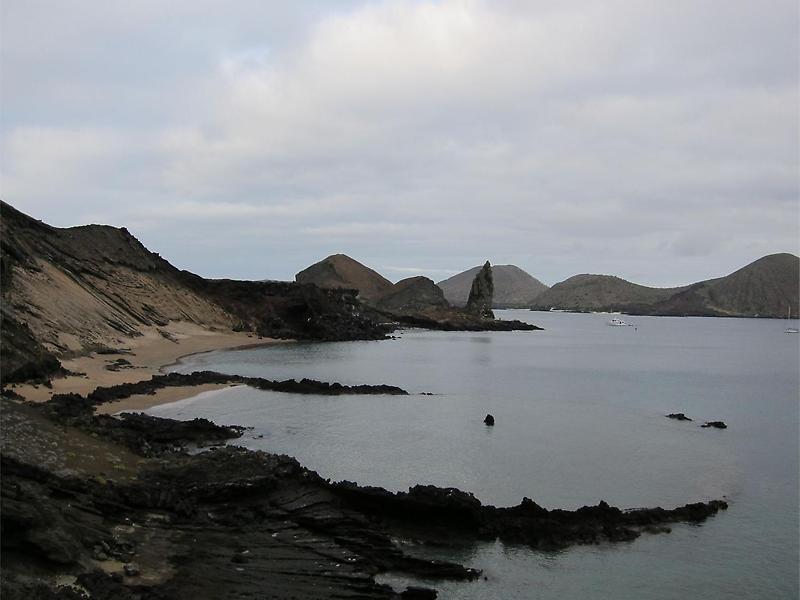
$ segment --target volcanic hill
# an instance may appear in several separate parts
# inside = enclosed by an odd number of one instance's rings
[[[534,309],[545,310],[552,308],[577,312],[618,310],[622,307],[634,304],[651,304],[661,301],[686,288],[654,288],[636,284],[615,276],[591,274],[576,275],[556,284],[537,297],[533,303]]]
[[[394,284],[372,269],[344,254],[334,254],[312,265],[296,274],[295,279],[298,283],[311,283],[321,288],[334,289],[350,289],[357,290],[360,299],[368,301],[375,301],[389,291]]]
[[[786,318],[789,312],[797,316],[800,309],[800,257],[787,253],[779,253],[763,257],[724,277],[699,282],[649,307],[642,307],[640,312],[657,315],[721,316]]]
[[[555,285],[536,299],[533,306],[535,310],[606,311],[613,310],[636,314],[663,316],[712,316],[785,318],[791,308],[792,314],[797,315],[800,296],[800,259],[793,254],[781,253],[765,256],[726,276],[675,288],[654,288],[638,285],[610,275],[577,275]]]
[[[417,327],[455,331],[491,331],[534,330],[540,328],[524,322],[495,320],[493,316],[476,314],[457,307],[450,306],[441,290],[432,280],[421,276],[411,277],[394,284],[372,269],[343,254],[330,256],[298,273],[295,280],[327,288],[345,288],[354,290],[365,306],[365,314],[371,314],[374,320],[379,321],[388,319],[395,323]]]

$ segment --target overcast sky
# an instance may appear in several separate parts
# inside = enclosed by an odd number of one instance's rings
[[[800,222],[798,203],[798,4],[796,0],[677,0],[447,1],[312,2],[177,0],[2,0],[2,99],[0,188],[3,199],[35,217],[60,227],[94,222],[125,226],[146,245],[180,267],[208,276],[290,279],[299,270],[331,253],[345,252],[395,280],[419,273],[439,280],[485,261],[516,264],[548,284],[582,272],[609,273],[649,285],[675,285],[725,274],[767,253],[786,251],[798,254]]]

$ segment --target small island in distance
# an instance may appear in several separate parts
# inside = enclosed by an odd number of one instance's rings
[[[548,287],[516,265],[492,265],[494,287],[493,308],[528,308],[534,310],[559,310],[577,312],[621,312],[633,315],[784,318],[790,313],[797,316],[800,297],[800,258],[787,252],[763,257],[729,275],[679,287],[657,288],[639,285],[611,275],[580,274]],[[312,283],[324,288],[341,288],[358,290],[360,299],[379,307],[398,308],[420,311],[466,306],[472,282],[482,267],[477,266],[435,284],[427,277],[411,277],[394,284],[374,270],[343,254],[330,256],[298,273],[296,279],[300,283]],[[403,301],[398,300],[399,290],[403,290]]]

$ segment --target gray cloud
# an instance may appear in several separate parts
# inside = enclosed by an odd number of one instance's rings
[[[610,272],[645,283],[671,285],[723,274],[771,251],[798,251],[798,8],[795,2],[631,1],[557,3],[392,0],[353,4],[236,2],[222,7],[214,2],[54,3],[8,0],[2,4],[2,189],[5,200],[59,226],[93,220],[128,226],[141,240],[182,267],[213,276],[290,278],[294,272],[332,252],[346,252],[372,265],[415,265],[432,278],[484,262],[515,263],[550,284],[577,272]],[[390,278],[411,275],[410,267],[385,267]]]

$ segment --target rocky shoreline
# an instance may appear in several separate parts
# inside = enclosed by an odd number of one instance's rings
[[[485,331],[499,332],[518,331],[529,331],[544,330],[540,327],[529,323],[516,320],[500,320],[473,318],[459,314],[454,310],[450,310],[448,314],[433,316],[421,314],[393,314],[387,315],[399,325],[403,326],[442,331],[470,331],[474,332]]]
[[[280,382],[205,372],[156,376],[143,382],[97,389],[87,396],[59,395],[40,406],[17,401],[5,393],[2,402],[2,588],[3,598],[80,598],[84,589],[94,598],[146,599],[255,597],[264,598],[432,598],[436,591],[417,588],[399,592],[373,581],[377,573],[394,572],[430,579],[473,579],[481,573],[458,564],[417,558],[406,548],[426,544],[464,546],[495,539],[536,548],[561,548],[572,545],[633,540],[643,532],[666,532],[671,522],[701,522],[728,506],[722,500],[691,504],[671,510],[656,508],[624,511],[602,502],[573,511],[544,509],[528,498],[513,508],[486,507],[470,494],[456,489],[419,485],[402,494],[348,482],[330,483],[292,458],[228,446],[197,453],[188,449],[205,444],[215,445],[241,435],[241,428],[221,427],[203,419],[181,422],[142,415],[109,416],[93,414],[97,406],[136,393],[148,393],[165,386],[215,382],[245,384],[261,389],[318,394],[407,394],[394,386],[346,386],[309,380]]]

